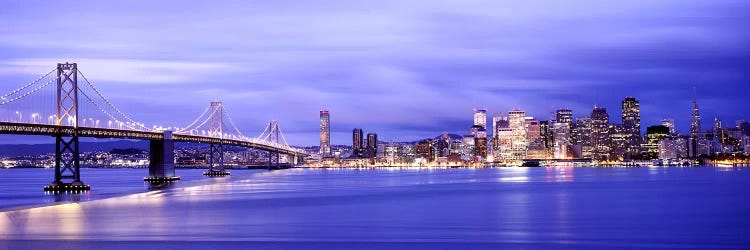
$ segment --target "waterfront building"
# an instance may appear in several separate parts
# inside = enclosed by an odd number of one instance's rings
[[[655,159],[659,158],[660,154],[660,144],[662,140],[669,137],[670,135],[668,127],[660,125],[655,126],[651,126],[647,128],[646,139],[646,143],[644,144],[645,154],[645,158],[650,159]]]
[[[611,150],[611,157],[615,160],[621,161],[627,158],[631,158],[636,155],[631,152],[632,144],[632,132],[620,124],[611,124],[610,127],[610,139],[612,147]],[[638,145],[636,150],[632,150],[639,153],[641,145]]]
[[[544,148],[549,152],[553,152],[554,145],[553,144],[553,131],[549,121],[545,120],[543,121],[539,121],[540,131],[540,137]]]
[[[513,141],[513,130],[507,126],[503,128],[498,128],[497,133],[498,133],[497,138],[497,146],[495,150],[493,150],[493,154],[495,161],[502,162],[500,161],[505,161],[513,159],[513,153],[512,149]]]
[[[328,110],[320,110],[320,147],[319,152],[323,157],[331,155],[330,132],[330,116]]]
[[[621,114],[622,118],[621,123],[622,129],[621,136],[624,136],[625,143],[624,154],[619,154],[622,152],[614,152],[618,157],[616,158],[632,158],[640,154],[641,140],[641,127],[640,104],[634,97],[626,97],[622,102],[622,112]]]
[[[367,144],[365,150],[365,157],[368,158],[375,158],[377,155],[378,151],[378,147],[377,134],[375,133],[368,133],[367,136]]]
[[[592,154],[592,159],[596,161],[605,161],[610,160],[611,146],[609,117],[606,108],[594,107],[591,114],[591,132]]]
[[[578,118],[575,122],[573,127],[571,131],[572,136],[571,143],[574,147],[580,148],[580,158],[591,158],[593,149],[591,142],[592,128],[591,118]]]
[[[474,151],[475,160],[481,162],[485,161],[487,158],[487,134],[485,129],[483,128],[479,128],[476,135],[474,144],[475,146]]]
[[[511,149],[512,153],[511,160],[522,160],[526,155],[526,151],[528,148],[526,125],[525,121],[526,121],[525,111],[517,109],[513,109],[515,110],[510,111],[508,117],[509,122],[509,126],[512,131],[512,136]]]
[[[420,158],[427,162],[432,162],[435,160],[434,156],[433,143],[433,139],[424,139],[417,143],[417,144],[414,148],[415,157]]]
[[[447,132],[446,134],[445,131],[436,141],[435,139],[434,145],[436,156],[437,157],[447,157],[450,153],[450,137]]]
[[[541,125],[537,120],[527,116],[526,122],[527,138],[526,138],[529,144],[526,154],[526,159],[545,159],[549,158],[548,152],[545,147],[542,139],[541,130]]]
[[[567,159],[574,158],[569,150],[570,142],[569,138],[571,138],[570,133],[570,129],[569,124],[565,123],[561,123],[555,122],[553,126],[554,136],[554,159]]]
[[[493,127],[491,133],[492,131],[492,147],[493,151],[497,149],[497,142],[496,144],[497,138],[498,132],[497,132],[499,128],[507,128],[509,125],[508,121],[508,117],[502,114],[498,113],[498,114],[493,115],[492,122]]]
[[[363,130],[360,128],[356,128],[353,130],[352,137],[353,135],[352,142],[352,153],[351,157],[356,158],[363,157],[364,151],[364,137]]]

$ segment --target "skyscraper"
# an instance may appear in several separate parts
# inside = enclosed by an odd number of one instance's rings
[[[481,162],[486,160],[487,158],[487,134],[485,129],[483,128],[479,128],[476,135],[475,140],[475,152],[474,154],[476,159]]]
[[[367,139],[366,156],[364,157],[372,158],[376,157],[378,148],[377,135],[376,133],[368,133],[367,135]]]
[[[355,158],[362,157],[363,155],[363,143],[364,139],[363,130],[360,128],[356,128],[353,130],[352,147],[352,157]]]
[[[571,133],[572,133],[572,137],[571,144],[581,148],[581,158],[591,158],[592,153],[593,149],[591,142],[592,130],[592,123],[590,118],[578,118],[576,121]]]
[[[485,129],[486,132],[487,126],[486,127],[487,120],[487,114],[486,116],[487,110],[485,109],[474,109],[474,124],[475,126],[479,126],[484,129]]]
[[[510,111],[508,116],[509,118],[509,127],[512,131],[511,141],[511,148],[512,154],[511,158],[515,160],[519,160],[523,159],[526,155],[526,151],[528,147],[527,134],[525,123],[526,118],[525,115],[525,111],[516,109]]]
[[[633,97],[626,97],[622,102],[622,129],[621,133],[624,136],[619,136],[620,139],[625,139],[625,145],[620,145],[624,147],[624,156],[630,158],[634,157],[640,153],[641,137],[641,122],[639,102]]]
[[[659,158],[660,154],[660,149],[659,144],[660,146],[662,140],[669,137],[669,128],[665,126],[660,125],[656,126],[648,126],[646,135],[647,139],[645,144],[646,150],[645,155],[647,159],[655,159]]]
[[[695,137],[694,138],[698,137],[701,132],[701,124],[699,110],[697,102],[697,100],[696,91],[694,87],[693,105],[691,121],[690,133],[691,137]]]
[[[319,153],[323,156],[331,156],[330,131],[330,118],[328,110],[320,110],[320,146]]]
[[[675,124],[674,119],[668,118],[666,118],[661,120],[661,125],[666,127],[669,128],[670,134],[675,134]]]
[[[609,117],[606,108],[595,107],[592,111],[591,116],[591,132],[592,154],[592,159],[596,161],[605,161],[610,159],[611,148],[610,137],[610,130]]]
[[[560,109],[556,111],[556,122],[559,123],[563,123],[568,124],[569,127],[571,127],[573,121],[572,118],[572,110],[568,109]]]

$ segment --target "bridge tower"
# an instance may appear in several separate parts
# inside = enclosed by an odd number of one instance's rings
[[[59,126],[56,133],[55,170],[55,177],[51,185],[44,187],[45,191],[72,191],[89,190],[91,186],[83,184],[80,178],[79,140],[78,129],[78,91],[78,69],[76,63],[66,63],[57,63],[57,75],[56,79],[57,83],[56,97],[56,116],[55,125]],[[72,126],[72,130],[68,132],[63,126]]]
[[[268,141],[279,144],[279,135],[280,133],[278,124],[279,123],[275,120],[270,121],[267,129],[269,133]],[[278,150],[270,150],[269,152],[268,169],[280,169],[280,155]]]
[[[224,156],[223,141],[224,137],[223,128],[224,127],[223,120],[223,116],[224,112],[223,107],[223,103],[219,101],[213,101],[210,106],[209,129],[209,137],[218,138],[220,141],[210,143],[209,153],[208,157],[209,159],[209,170],[203,174],[209,176],[225,176],[230,175],[230,172],[225,171],[224,166]]]

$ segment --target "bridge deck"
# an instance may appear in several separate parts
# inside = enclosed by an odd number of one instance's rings
[[[82,127],[75,128],[71,126],[61,126],[42,124],[0,122],[0,134],[37,135],[45,135],[49,136],[64,135],[72,135],[77,132],[80,137],[107,138],[139,139],[146,140],[163,140],[163,133],[154,131],[140,131],[120,129],[104,128]],[[268,151],[276,151],[283,154],[305,156],[306,154],[280,147],[276,147],[256,142],[242,140],[226,139],[193,135],[173,134],[173,141],[178,142],[217,143],[221,143],[225,145],[258,149]]]

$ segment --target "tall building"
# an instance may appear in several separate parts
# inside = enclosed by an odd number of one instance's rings
[[[507,123],[507,117],[500,113],[499,113],[492,115],[492,131],[491,131],[493,142],[493,149],[494,149],[496,145],[494,142],[497,137],[497,130],[500,123]]]
[[[547,152],[552,152],[552,148],[554,148],[553,141],[553,131],[551,126],[550,125],[549,121],[545,120],[546,121],[541,121],[539,122],[540,128],[540,135],[543,146],[549,151]]]
[[[477,161],[482,162],[486,160],[487,158],[487,134],[485,129],[483,128],[479,128],[477,134],[475,138],[475,154],[474,154]]]
[[[651,126],[647,128],[646,138],[646,142],[643,147],[646,149],[645,156],[648,159],[656,159],[661,156],[660,151],[660,147],[659,147],[661,143],[664,139],[669,137],[669,128],[665,126],[658,125],[656,126]]]
[[[526,125],[525,121],[526,121],[525,111],[516,109],[510,111],[508,116],[509,118],[509,127],[512,131],[512,137],[511,148],[512,154],[511,159],[516,160],[522,160],[526,155],[526,151],[528,148]]]
[[[433,139],[425,139],[419,142],[418,142],[414,148],[414,153],[417,158],[421,158],[425,160],[427,162],[433,162],[434,160],[434,153],[432,145],[433,143]]]
[[[570,140],[571,136],[569,124],[565,123],[561,123],[555,122],[553,126],[554,150],[554,159],[568,159],[573,157],[570,151],[569,153]]]
[[[662,119],[660,124],[665,127],[669,128],[670,134],[674,134],[676,133],[675,128],[675,124],[674,119],[668,118],[664,118],[666,119]]]
[[[572,110],[568,109],[560,109],[556,111],[556,122],[559,123],[563,123],[568,124],[569,127],[571,127],[573,121],[572,116]]]
[[[369,158],[373,158],[377,156],[378,148],[377,134],[375,133],[368,133],[367,136],[367,145],[365,149],[365,157]]]
[[[363,131],[361,128],[356,128],[353,130],[352,149],[352,157],[355,158],[363,157],[364,150],[363,149],[364,138]]]
[[[639,155],[641,143],[641,126],[640,107],[639,102],[633,97],[626,97],[622,102],[622,134],[626,137],[625,140],[624,157],[630,158]]]
[[[619,124],[611,124],[610,126],[611,158],[615,160],[621,161],[627,158],[632,159],[636,154],[629,152],[632,148],[636,148],[635,152],[638,153],[641,145],[634,146],[630,143],[632,143],[632,131],[626,129],[623,125]]]
[[[323,156],[331,156],[330,131],[330,118],[328,110],[320,110],[320,146],[319,153]]]
[[[693,105],[692,114],[691,120],[690,135],[695,138],[699,136],[702,133],[701,128],[701,120],[698,107],[697,100],[696,91],[694,87]]]
[[[610,155],[611,151],[610,132],[609,116],[605,108],[596,107],[592,110],[591,117],[591,132],[592,154],[592,160],[599,161],[606,161],[611,159]]]
[[[531,159],[544,159],[549,158],[548,152],[545,147],[542,139],[541,128],[540,122],[528,116],[526,120],[527,140],[529,143],[526,158]]]
[[[475,126],[479,126],[484,129],[486,130],[487,128],[487,110],[485,109],[474,109],[474,124]]]
[[[572,131],[571,130],[572,135],[571,144],[581,149],[581,153],[580,157],[585,158],[591,158],[593,149],[591,142],[592,130],[592,124],[590,118],[578,118],[575,122]]]

